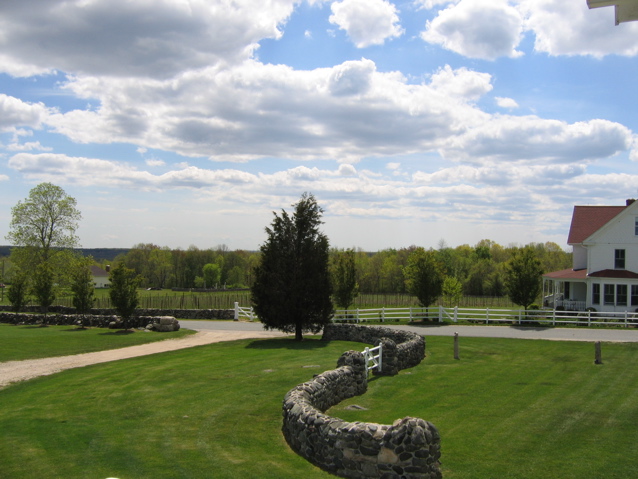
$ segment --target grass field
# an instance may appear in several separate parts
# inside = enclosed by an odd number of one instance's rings
[[[168,339],[180,338],[194,333],[194,331],[184,329],[176,332],[168,332],[164,333],[152,332],[113,330],[94,328],[80,329],[73,326],[51,326],[45,327],[24,325],[16,326],[5,324],[0,324],[0,362],[15,360],[33,359],[84,353],[137,345]]]
[[[363,349],[361,344],[312,340],[297,343],[286,338],[223,343],[73,370],[0,389],[0,477],[129,478],[325,478],[330,477],[291,452],[281,437],[281,402],[286,391],[324,370],[334,368],[339,354],[348,349]],[[368,393],[341,403],[328,413],[345,419],[388,423],[405,416],[419,416],[436,424],[442,436],[442,463],[445,478],[638,478],[638,459],[634,451],[638,438],[638,344],[603,344],[603,365],[593,365],[593,345],[585,343],[462,338],[460,360],[454,361],[451,337],[427,337],[427,359],[420,365],[396,376],[371,379]],[[350,403],[364,406],[367,410],[345,410]]]

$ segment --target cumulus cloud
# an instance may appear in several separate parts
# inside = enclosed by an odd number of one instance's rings
[[[345,31],[359,49],[373,45],[382,45],[386,40],[401,36],[405,30],[399,25],[399,19],[396,8],[393,4],[385,0],[341,0],[331,4],[332,14],[328,20],[332,23],[338,25],[340,29]]]
[[[489,74],[472,71],[464,67],[454,70],[448,65],[446,65],[431,76],[430,86],[436,90],[443,93],[451,98],[461,98],[472,101],[476,100],[492,90],[491,77]]]
[[[4,3],[0,20],[0,49],[3,53],[0,57],[0,70],[15,75],[30,75],[58,70],[89,75],[170,77],[185,70],[206,67],[214,64],[242,61],[251,56],[261,39],[281,37],[279,25],[286,21],[294,8],[295,0],[275,0],[264,3],[260,0],[238,0],[231,2],[211,2],[200,0],[162,0],[157,2],[118,0],[35,0]]]
[[[605,120],[594,120],[569,124],[563,121],[543,119],[535,116],[518,117],[505,115],[496,115],[482,125],[478,125],[461,135],[450,139],[449,145],[441,150],[444,156],[452,161],[483,162],[488,160],[548,162],[565,163],[605,158],[630,149],[632,142],[632,132],[623,125]]]
[[[598,58],[612,54],[634,56],[638,54],[638,24],[634,22],[622,25],[622,27],[614,27],[614,7],[609,7],[589,10],[585,1],[571,2],[556,2],[552,0],[521,0],[519,8],[521,12],[525,17],[525,29],[534,32],[535,37],[534,50],[552,55],[591,55]]]
[[[508,4],[507,0],[462,0],[457,4],[452,5],[438,13],[437,17],[426,23],[426,29],[421,34],[421,38],[428,43],[436,44],[467,57],[491,60],[504,56],[515,58],[521,56],[522,52],[516,49],[522,37],[523,29],[523,18],[517,9]]]
[[[498,106],[502,108],[510,109],[515,109],[520,108],[518,104],[515,100],[511,98],[499,97],[495,97],[495,100]]]
[[[0,93],[0,131],[14,131],[19,127],[39,128],[42,122],[49,113],[47,108],[41,103],[31,103],[25,102],[17,98]]]

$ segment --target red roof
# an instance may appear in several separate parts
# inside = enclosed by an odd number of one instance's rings
[[[625,270],[620,270],[606,269],[600,271],[594,272],[589,274],[590,277],[613,278],[622,279],[638,279],[638,274],[631,271]]]
[[[627,207],[625,206],[575,206],[573,214],[567,243],[572,245],[581,243],[611,220]]]
[[[553,279],[584,279],[587,277],[587,273],[586,269],[573,270],[572,268],[563,270],[547,273],[542,276]]]

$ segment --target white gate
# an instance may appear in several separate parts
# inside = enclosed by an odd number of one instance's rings
[[[363,353],[366,363],[366,369],[369,371],[376,368],[378,372],[382,372],[382,344],[380,341],[378,346],[373,348],[366,347]]]

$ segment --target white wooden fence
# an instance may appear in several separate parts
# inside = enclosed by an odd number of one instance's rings
[[[489,324],[547,325],[556,326],[564,325],[609,326],[638,326],[638,313],[628,312],[611,313],[611,312],[536,310],[492,309],[488,308],[446,308],[441,306],[426,308],[387,308],[336,310],[332,319],[335,322],[382,322],[417,321],[425,319],[441,322],[448,321],[455,322],[464,321],[476,323]],[[252,307],[240,307],[236,301],[235,306],[234,320],[254,321],[258,319],[255,314]]]
[[[254,321],[256,317],[252,307],[241,307],[238,302],[234,302],[234,320],[236,321],[243,320]]]
[[[609,312],[538,310],[522,310],[479,308],[447,308],[440,306],[427,308],[388,308],[366,309],[336,310],[332,321],[339,322],[367,322],[371,321],[388,322],[397,322],[401,320],[412,321],[426,319],[442,322],[446,320],[454,322],[463,321],[486,324],[512,323],[522,325],[590,325],[625,326],[638,325],[638,313],[628,312],[613,313]]]

